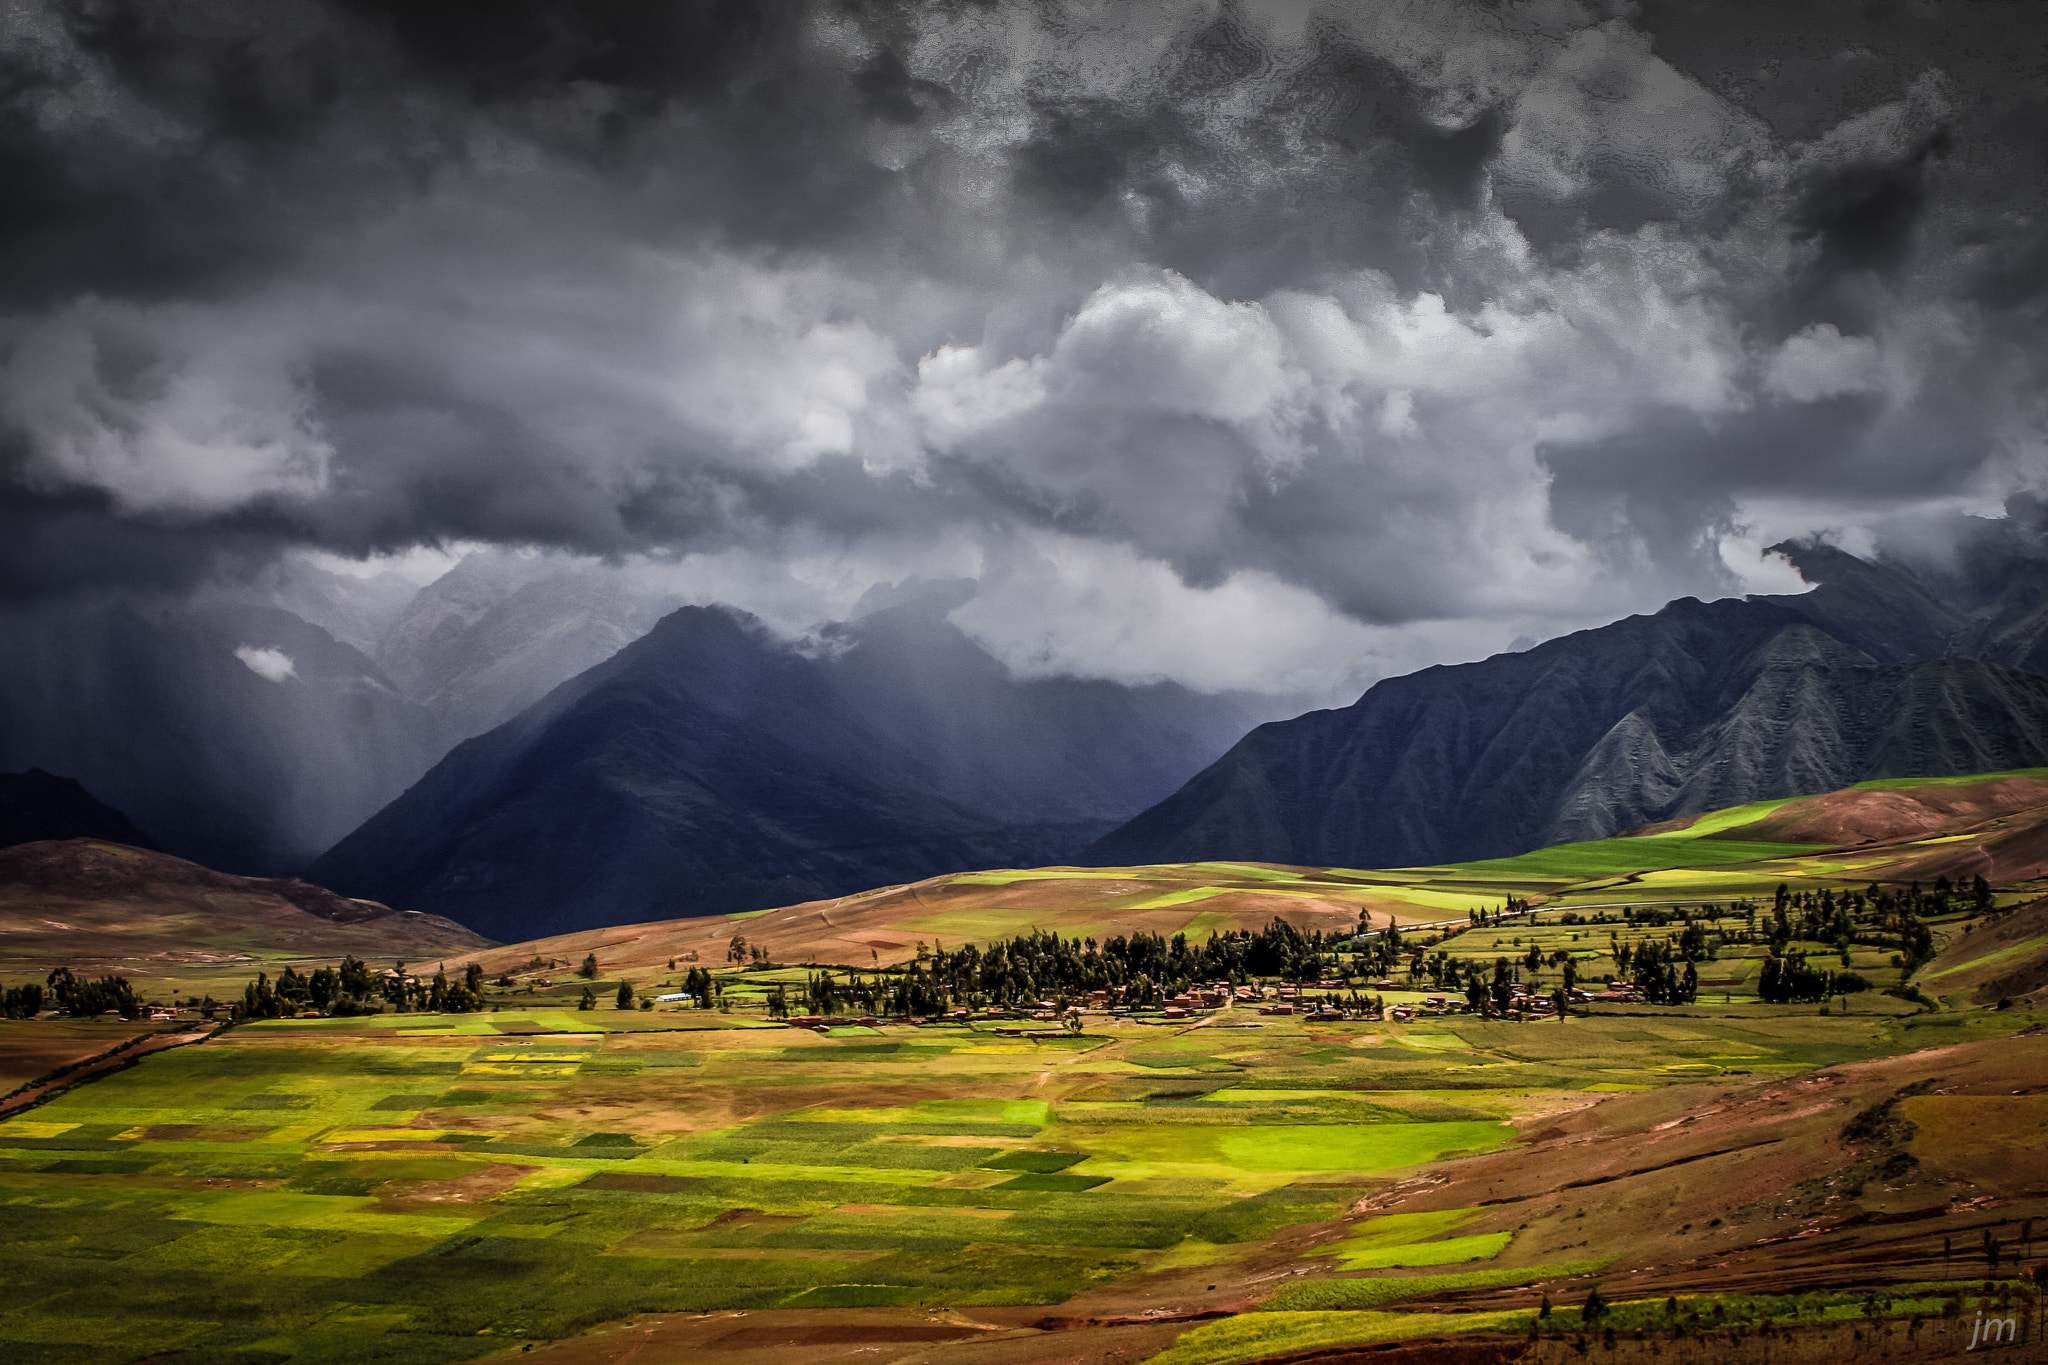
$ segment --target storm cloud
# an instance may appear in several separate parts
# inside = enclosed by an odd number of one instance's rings
[[[1285,690],[1338,686],[1651,608],[1669,597],[1786,588],[1761,548],[1790,534],[1930,536],[2042,487],[2047,114],[2029,9],[1648,3],[834,4],[74,0],[12,6],[0,39],[0,588],[19,602],[90,590],[182,592],[309,550],[361,559],[473,543],[694,566],[743,595],[762,563],[801,564],[822,614],[878,583],[924,573],[979,582],[955,618],[1018,668]]]

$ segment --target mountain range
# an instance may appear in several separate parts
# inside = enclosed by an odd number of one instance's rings
[[[1352,705],[1249,728],[1297,708],[1271,696],[1206,697],[1176,686],[1017,678],[947,620],[974,585],[917,584],[871,597],[846,621],[791,640],[732,610],[687,605],[670,578],[499,550],[473,554],[424,587],[390,572],[360,578],[304,565],[181,604],[7,608],[0,691],[0,765],[76,777],[164,851],[242,873],[319,875],[355,893],[452,915],[499,939],[627,918],[766,907],[949,871],[1021,864],[1250,858],[1337,865],[1402,865],[1507,853],[1764,797],[1818,792],[1870,777],[1988,770],[2043,762],[2042,682],[2048,668],[2048,513],[2026,504],[2004,519],[1968,519],[1939,556],[1861,557],[1817,542],[1776,546],[1814,587],[1803,595],[1692,602],[1486,660],[1383,680]],[[23,830],[119,837],[110,825],[37,825],[31,806],[76,807],[53,787],[18,810]]]
[[[583,563],[479,550],[424,587],[392,572],[360,577],[299,563],[180,602],[86,601],[0,608],[0,769],[40,768],[75,779],[148,830],[168,852],[246,874],[294,873],[405,790],[456,742],[488,730],[637,638],[680,602],[677,596]]]
[[[1779,602],[1681,599],[1661,610],[1476,663],[1430,669],[1378,683],[1353,705],[1262,725],[1178,791],[1092,846],[1086,861],[1105,865],[1235,859],[1357,867],[1401,867],[1500,856],[1744,802],[1827,791],[1877,777],[1935,776],[2048,763],[2048,678],[1969,658],[1882,664]]]
[[[667,616],[648,634],[493,731],[457,746],[415,786],[315,862],[307,875],[343,891],[448,916],[501,940],[635,920],[757,909],[956,870],[1065,861],[1113,826],[1167,794],[1257,717],[1258,700],[1198,694],[1168,682],[1142,687],[1067,679],[1019,680],[945,618],[960,596],[940,588],[792,644],[735,610],[687,606]]]

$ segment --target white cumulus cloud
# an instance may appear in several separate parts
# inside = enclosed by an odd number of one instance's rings
[[[253,672],[273,683],[281,683],[296,676],[296,666],[292,657],[279,648],[242,645],[234,649],[233,654]]]

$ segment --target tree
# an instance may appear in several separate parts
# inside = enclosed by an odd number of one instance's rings
[[[599,965],[594,952],[588,954],[578,969],[578,975],[586,980],[595,978],[599,971]]]
[[[587,985],[582,990],[577,1009],[582,1010],[588,1010],[596,1007],[596,1000],[594,992]]]
[[[41,985],[31,983],[20,987],[10,987],[0,994],[0,1017],[12,1019],[34,1019],[43,1007],[45,992]]]
[[[624,1010],[632,1007],[634,996],[634,989],[629,982],[621,981],[616,994],[616,1004],[618,1009]]]
[[[482,996],[485,978],[485,972],[478,963],[472,962],[467,965],[464,974],[464,983],[467,990],[478,997]]]
[[[337,998],[339,991],[338,974],[331,969],[322,967],[316,970],[310,975],[308,1001],[315,1009],[326,1010]]]
[[[749,960],[749,955],[747,941],[743,935],[735,934],[730,939],[726,955],[728,961],[737,964],[743,964]]]
[[[241,1019],[276,1019],[285,1017],[295,1012],[289,1000],[276,992],[266,973],[259,972],[258,977],[246,985],[243,999],[236,1016]]]
[[[93,1017],[112,1011],[119,1013],[123,1019],[132,1020],[140,1016],[141,1008],[128,981],[123,977],[107,976],[96,979],[76,979],[67,967],[59,967],[47,975],[46,983],[60,1010],[75,1017]]]
[[[1589,1291],[1581,1310],[1581,1321],[1586,1324],[1596,1323],[1606,1316],[1608,1305],[1596,1283]]]

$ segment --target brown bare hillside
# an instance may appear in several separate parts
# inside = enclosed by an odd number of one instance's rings
[[[1970,931],[1953,938],[1916,979],[1923,989],[1953,1001],[1993,1006],[2003,999],[2018,1007],[2034,1003],[2027,998],[2048,992],[2048,900],[2039,900],[1993,917],[1974,921]]]
[[[33,842],[0,851],[0,959],[10,971],[35,970],[38,964],[119,967],[238,961],[274,956],[400,955],[416,959],[433,954],[467,952],[489,942],[446,919],[349,899],[302,881],[240,877],[215,871],[168,855],[96,839]]]
[[[1771,1292],[1983,1275],[1983,1232],[2010,1242],[2024,1220],[2048,1217],[2048,1033],[2032,1030],[2016,1036],[1943,1047],[1786,1078],[1616,1096],[1542,1125],[1525,1147],[1433,1167],[1423,1178],[1366,1200],[1358,1212],[1486,1207],[1493,1211],[1469,1229],[1515,1232],[1503,1264],[1541,1264],[1607,1254],[1617,1259],[1601,1277],[1611,1297],[1716,1292]],[[1468,1296],[1468,1303],[1520,1301],[1520,1290]]]
[[[1980,876],[1996,885],[2032,881],[2048,875],[2048,807],[2038,807],[1989,820],[1960,832],[1963,837],[1921,848],[1905,848],[1901,860],[1884,872],[1892,880],[1915,879],[1928,881],[1944,875],[1954,881]]]
[[[1708,838],[1830,846],[1899,842],[1971,831],[1991,820],[2048,809],[2048,773],[2029,771],[1986,775],[1982,780],[1873,787],[1857,786],[1786,802],[1752,821],[1715,830]],[[1633,836],[1672,833],[1691,827],[1701,816],[1690,816],[1628,830]]]

